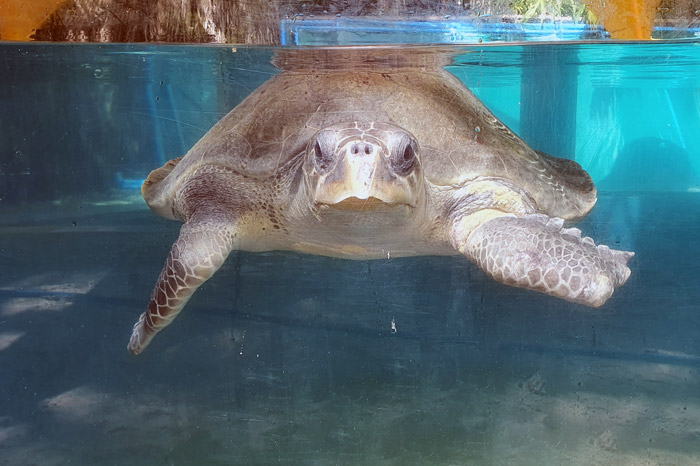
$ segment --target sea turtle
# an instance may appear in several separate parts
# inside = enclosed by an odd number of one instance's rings
[[[143,196],[155,214],[184,222],[153,291],[149,306],[136,323],[127,349],[135,355],[143,351],[156,333],[173,321],[195,290],[218,270],[231,250],[288,250],[349,259],[371,259],[406,256],[463,254],[494,279],[506,284],[531,289],[593,307],[601,306],[631,275],[627,263],[634,253],[613,250],[581,235],[580,230],[563,226],[564,220],[584,216],[596,203],[596,190],[590,176],[575,162],[534,151],[491,113],[462,82],[444,69],[444,58],[429,50],[395,53],[389,49],[332,49],[280,51],[274,63],[283,71],[262,85],[213,127],[184,157],[174,159],[152,172],[142,187]]]

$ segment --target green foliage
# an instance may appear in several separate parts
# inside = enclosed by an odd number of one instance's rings
[[[513,0],[512,7],[516,14],[522,15],[524,20],[528,20],[534,18],[543,16],[562,17],[570,17],[575,21],[582,21],[590,23],[596,23],[596,18],[580,0]]]

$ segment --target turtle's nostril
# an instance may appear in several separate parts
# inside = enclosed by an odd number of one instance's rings
[[[351,146],[350,150],[351,154],[356,155],[363,153],[366,155],[372,154],[374,149],[373,145],[369,143],[356,143]]]

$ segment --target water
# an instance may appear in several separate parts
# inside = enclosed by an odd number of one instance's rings
[[[274,49],[168,46],[0,44],[0,465],[126,464],[135,465],[209,464],[542,465],[696,464],[700,454],[700,292],[696,284],[700,251],[700,46],[697,42],[465,47],[450,67],[502,120],[538,149],[575,159],[591,172],[600,190],[598,206],[577,226],[603,244],[636,251],[630,281],[599,311],[495,283],[460,257],[430,257],[369,261],[347,261],[288,253],[235,253],[193,299],[183,314],[139,358],[129,356],[125,348],[133,322],[144,307],[179,225],[153,216],[140,198],[137,186],[150,170],[183,153],[232,107],[277,71],[269,63]]]

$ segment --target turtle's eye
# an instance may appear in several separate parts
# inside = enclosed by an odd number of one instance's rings
[[[390,164],[392,171],[398,175],[404,176],[413,171],[417,162],[415,143],[410,137],[402,137],[393,149]]]
[[[412,160],[414,156],[414,151],[411,145],[409,143],[405,148],[403,155],[403,160],[407,162]]]
[[[314,163],[316,170],[320,173],[325,173],[333,166],[335,157],[335,139],[333,135],[323,132],[317,136],[315,143],[313,147],[314,153]]]

